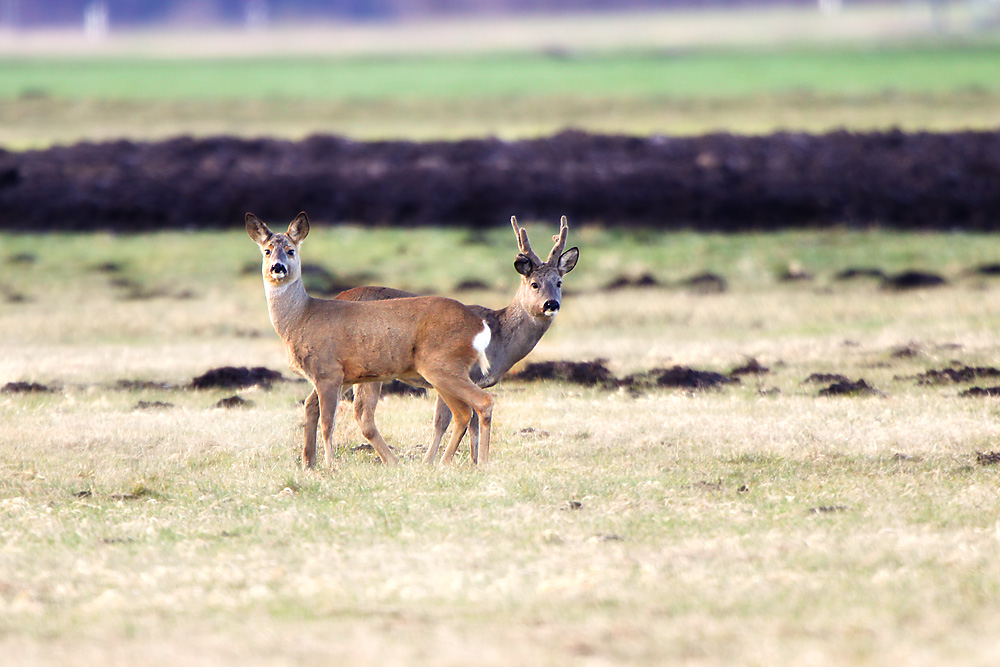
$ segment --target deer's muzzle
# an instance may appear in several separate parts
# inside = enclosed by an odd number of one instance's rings
[[[284,264],[280,263],[273,263],[270,268],[269,271],[271,275],[277,278],[282,278],[286,276],[288,272],[287,268]]]
[[[560,308],[560,304],[559,301],[552,299],[546,301],[543,305],[543,314],[550,316],[552,316],[556,314]]]

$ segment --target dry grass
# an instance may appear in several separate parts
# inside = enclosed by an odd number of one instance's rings
[[[996,399],[959,398],[959,386],[920,386],[911,376],[958,360],[973,366],[995,363],[998,283],[962,272],[999,249],[987,237],[873,235],[745,237],[674,236],[644,241],[640,263],[672,282],[701,268],[722,272],[733,284],[726,294],[697,296],[678,286],[607,294],[595,289],[635,241],[593,230],[578,230],[583,259],[567,285],[577,290],[532,358],[608,358],[616,373],[674,363],[725,371],[753,355],[772,372],[720,390],[624,392],[564,385],[504,383],[496,388],[495,461],[486,473],[460,465],[429,470],[417,462],[430,433],[431,399],[386,398],[379,412],[383,432],[405,459],[400,469],[384,470],[371,453],[349,449],[361,441],[345,411],[338,426],[345,445],[335,474],[304,472],[295,465],[302,384],[238,392],[255,405],[230,411],[211,407],[230,392],[115,388],[115,378],[156,379],[180,385],[209,367],[232,363],[285,369],[279,342],[270,334],[258,277],[239,273],[256,252],[239,233],[97,242],[89,237],[14,238],[39,252],[37,262],[3,281],[32,298],[0,310],[0,381],[28,380],[60,385],[54,394],[0,394],[0,651],[16,664],[468,664],[886,664],[992,664],[1000,652],[997,467],[977,465],[975,452],[996,450],[1000,432]],[[879,258],[887,271],[910,262],[953,278],[951,286],[902,294],[881,292],[873,282],[833,282],[831,270]],[[478,301],[499,305],[515,277],[498,245],[462,245],[461,234],[422,232],[414,236],[448,257],[464,250],[504,291],[480,293]],[[131,278],[163,286],[172,272],[193,297],[124,301],[87,267],[110,259],[126,262]],[[400,232],[318,231],[306,260],[389,252]],[[823,398],[804,379],[815,371],[865,378],[886,396]],[[410,279],[445,291],[464,275],[441,273],[429,254],[412,260]],[[777,284],[772,269],[792,251],[819,276],[811,283]],[[61,259],[81,243],[92,250],[76,262]],[[196,266],[224,257],[199,283]],[[139,400],[169,402],[170,408],[135,409]]]
[[[991,130],[1000,124],[996,93],[967,90],[945,95],[904,94],[896,92],[850,96],[801,93],[718,99],[676,99],[663,97],[529,96],[500,102],[497,98],[448,100],[301,100],[292,105],[277,99],[227,101],[213,100],[162,101],[125,100],[115,101],[16,98],[0,105],[0,143],[11,149],[33,148],[79,141],[111,141],[127,136],[143,140],[160,140],[182,135],[202,137],[224,134],[249,137],[268,136],[297,140],[316,133],[338,134],[361,140],[401,139],[418,140],[453,140],[487,135],[510,139],[545,136],[570,128],[602,133],[693,135],[722,131],[756,135],[785,130],[821,133],[845,128],[855,131],[882,131],[892,128],[913,131]]]

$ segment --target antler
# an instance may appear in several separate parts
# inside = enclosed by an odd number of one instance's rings
[[[511,216],[511,224],[518,241],[519,252],[529,258],[535,267],[543,265],[540,259],[533,251],[528,240],[527,231],[517,224],[516,216]]]
[[[564,214],[560,220],[560,229],[558,234],[553,236],[553,240],[555,244],[550,252],[546,263],[551,264],[553,261],[558,259],[564,250],[568,234],[568,223],[567,218]]]

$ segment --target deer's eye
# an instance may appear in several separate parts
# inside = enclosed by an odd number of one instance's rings
[[[289,257],[294,257],[295,254],[295,250],[293,249],[288,249],[287,253]]]
[[[557,281],[556,286],[557,287],[561,287],[562,283],[561,281]]]
[[[266,256],[270,256],[272,252],[273,251],[269,248],[265,248],[267,249],[264,249],[264,255]]]
[[[535,290],[539,289],[540,286],[539,285],[537,282],[533,282],[531,285],[532,289],[536,289]]]

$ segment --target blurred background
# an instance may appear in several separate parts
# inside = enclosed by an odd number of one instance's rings
[[[567,213],[584,221],[695,228],[846,223],[991,228],[1000,216],[990,185],[1000,169],[993,147],[1000,120],[1000,0],[833,0],[770,2],[628,0],[343,0],[0,0],[0,149],[0,227],[27,222],[35,228],[106,226],[220,225],[252,202],[283,219],[309,203],[321,219],[386,224],[484,224],[516,213],[549,217]],[[188,211],[163,214],[164,202],[190,202]],[[336,143],[341,142],[422,142],[416,147]],[[639,143],[610,145],[606,137],[634,137]],[[429,142],[481,142],[443,147]]]
[[[829,16],[844,10],[844,0],[539,0],[529,2],[522,0],[46,0],[39,2],[24,0],[1,0],[0,18],[7,29],[78,26],[82,25],[95,36],[112,25],[119,28],[178,26],[245,26],[256,29],[273,24],[322,21],[391,21],[463,16],[562,15],[584,12],[602,12],[667,10],[713,10],[813,6]],[[925,12],[935,21],[945,22],[959,4],[974,19],[986,24],[997,18],[996,0],[901,0],[893,4],[880,0],[849,0],[850,7],[898,4],[906,13]]]

